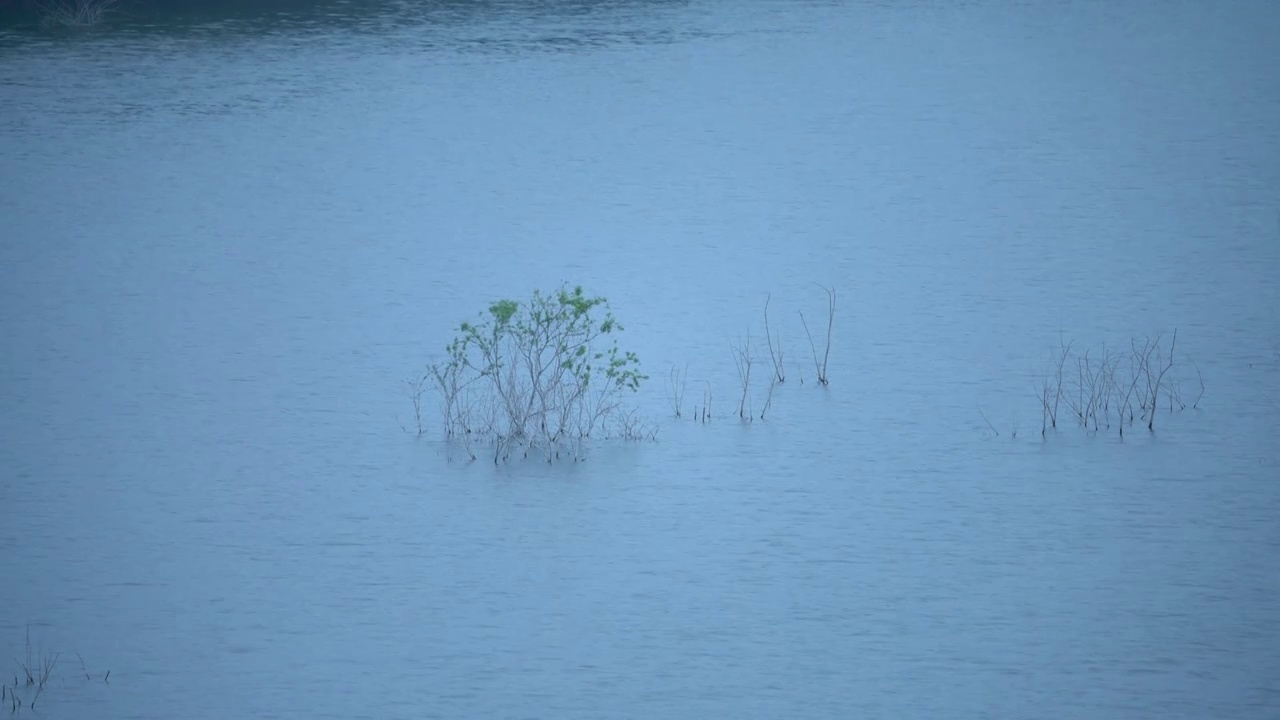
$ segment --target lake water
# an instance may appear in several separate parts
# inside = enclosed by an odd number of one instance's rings
[[[1258,718],[1280,716],[1280,90],[1275,64],[1280,6],[1262,1],[839,2],[615,2],[335,3],[264,10],[252,4],[115,17],[102,28],[66,34],[10,23],[0,40],[0,654],[63,653],[34,714],[47,717],[526,718]],[[607,296],[651,378],[634,399],[660,429],[656,443],[596,444],[586,463],[472,462],[443,440],[433,401],[418,439],[404,385],[488,302],[564,282]],[[1177,382],[1188,407],[1126,430],[1085,431],[1063,419],[1042,438],[1038,387],[1060,342],[1119,349],[1176,331]],[[738,421],[732,344],[750,332],[759,352],[765,297],[789,367],[765,421]],[[838,292],[827,388],[818,385],[800,317],[824,324],[823,285]],[[664,385],[671,367],[689,368],[684,418],[675,420]],[[758,364],[750,404],[763,406],[767,371]],[[688,420],[710,387],[712,422]]]

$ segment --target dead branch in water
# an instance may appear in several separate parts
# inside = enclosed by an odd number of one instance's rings
[[[682,417],[682,410],[683,400],[687,383],[687,373],[688,365],[686,364],[683,372],[673,365],[669,374],[668,385],[670,392],[670,399],[672,403],[674,415],[677,418]]]
[[[836,294],[834,289],[819,285],[828,296],[828,323],[825,346],[821,361],[819,359],[813,339],[802,311],[800,317],[811,346],[818,382],[824,386],[828,384],[827,370],[836,302]]]
[[[1101,361],[1095,361],[1091,349],[1080,355],[1073,355],[1074,341],[1060,340],[1059,351],[1055,354],[1053,369],[1040,381],[1037,392],[1042,411],[1042,437],[1050,427],[1056,429],[1059,403],[1065,402],[1081,427],[1096,432],[1103,427],[1111,428],[1113,407],[1120,438],[1124,437],[1126,424],[1132,426],[1139,415],[1145,421],[1150,432],[1154,432],[1154,419],[1163,400],[1170,413],[1187,408],[1182,396],[1182,381],[1175,369],[1175,354],[1177,335],[1176,328],[1166,354],[1160,337],[1145,339],[1141,346],[1132,338],[1126,371],[1122,363],[1123,355],[1103,348]],[[1204,392],[1203,376],[1193,362],[1201,390],[1192,407],[1196,407]],[[1066,368],[1070,360],[1075,362],[1074,378],[1068,381]]]
[[[981,416],[984,421],[994,434],[997,437],[1001,436],[999,432],[989,420],[980,406],[977,407],[977,408]],[[1015,433],[1016,436],[1016,430]]]
[[[777,341],[777,346],[775,349],[774,337],[771,332],[769,325],[768,307],[772,295],[767,295],[764,311],[764,325],[767,344],[774,369],[774,380],[778,383],[785,382],[785,374],[783,353],[780,336]]]
[[[745,342],[731,346],[742,389],[738,412],[740,419],[750,422],[751,417],[746,406],[748,401],[752,367],[754,359],[751,353],[750,340],[750,331],[748,331]]]

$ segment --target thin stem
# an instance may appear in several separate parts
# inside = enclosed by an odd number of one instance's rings
[[[1192,364],[1196,370],[1200,388],[1200,392],[1192,406],[1194,409],[1198,409],[1198,404],[1203,396],[1205,389],[1203,378],[1200,369],[1193,359]]]
[[[769,324],[768,306],[771,298],[771,294],[766,296],[766,301],[764,311],[764,325],[766,333],[766,339],[774,369],[775,380],[779,383],[785,382],[785,374],[782,348],[780,338],[775,351],[773,336],[770,329]]]
[[[981,416],[996,437],[1000,436],[999,432],[989,420],[980,406],[977,407],[977,408]]]

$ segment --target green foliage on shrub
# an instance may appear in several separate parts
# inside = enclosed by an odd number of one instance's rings
[[[454,339],[446,347],[447,360],[430,366],[430,374],[441,393],[447,435],[465,440],[469,451],[475,439],[495,442],[495,460],[507,456],[513,443],[545,451],[549,459],[565,448],[576,457],[581,454],[581,441],[598,431],[625,436],[636,434],[634,414],[625,412],[621,406],[625,391],[635,392],[648,376],[641,374],[637,355],[619,350],[615,334],[623,330],[612,313],[605,298],[585,295],[582,287],[562,287],[548,294],[537,290],[525,304],[509,299],[495,301],[473,322],[462,322]]]

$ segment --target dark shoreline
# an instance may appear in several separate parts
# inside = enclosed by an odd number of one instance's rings
[[[176,29],[193,25],[231,21],[259,28],[278,27],[280,23],[303,22],[313,27],[389,26],[403,23],[418,24],[425,20],[431,24],[450,25],[464,24],[488,17],[509,16],[547,20],[568,19],[618,11],[643,13],[664,11],[689,5],[690,0],[118,0],[117,6],[106,13],[98,28],[114,27],[153,31],[163,28]],[[82,30],[88,28],[42,27],[41,6],[47,4],[74,4],[83,0],[0,0],[0,28],[19,31],[62,32]]]

